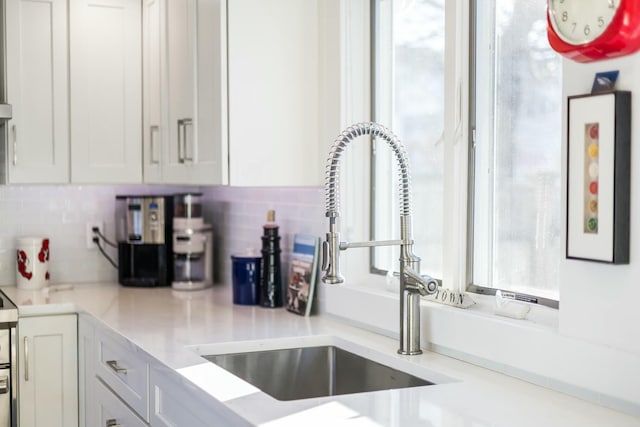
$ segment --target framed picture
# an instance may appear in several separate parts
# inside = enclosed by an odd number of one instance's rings
[[[567,226],[566,258],[588,260],[617,264],[629,264],[630,196],[630,142],[631,94],[625,90],[568,97],[567,204]]]

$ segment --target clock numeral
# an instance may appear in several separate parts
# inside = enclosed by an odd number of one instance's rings
[[[572,25],[572,33],[574,33],[577,25],[576,22],[573,22]]]
[[[583,30],[585,35],[588,36],[590,34],[591,30],[589,25],[586,25]]]
[[[614,0],[608,0],[608,6],[611,10],[612,9],[615,7]]]
[[[568,20],[568,12],[566,11],[564,11],[562,15],[562,21],[565,22]]]
[[[598,16],[598,25],[599,27],[603,27],[605,23],[604,19],[601,15],[599,18]]]

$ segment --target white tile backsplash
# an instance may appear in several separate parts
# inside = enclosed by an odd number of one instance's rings
[[[16,280],[15,271],[15,237],[30,235],[45,236],[50,237],[50,267],[51,283],[79,283],[109,281],[117,281],[117,272],[102,256],[98,250],[88,250],[85,245],[86,221],[104,221],[106,236],[113,240],[115,205],[115,195],[120,194],[161,194],[185,191],[193,191],[195,187],[154,186],[150,185],[112,186],[90,185],[5,185],[0,187],[0,285],[14,285]],[[107,247],[107,252],[114,258],[118,257],[115,250]]]
[[[209,187],[203,189],[206,220],[212,224],[215,242],[214,249],[214,276],[216,283],[230,284],[231,280],[231,266],[230,255],[253,249],[259,253],[261,246],[261,237],[268,209],[276,210],[276,223],[280,226],[282,268],[286,281],[293,236],[296,232],[310,234],[322,237],[326,231],[326,219],[324,215],[324,189],[320,187],[284,188]],[[320,285],[318,291],[319,309],[323,310],[323,298]]]
[[[117,280],[117,272],[97,250],[88,250],[85,246],[86,223],[90,221],[104,221],[106,236],[114,241],[115,196],[121,194],[169,194],[190,191],[198,191],[203,193],[205,219],[212,224],[215,238],[214,249],[214,274],[216,283],[230,284],[230,255],[252,248],[259,252],[261,244],[262,227],[266,220],[266,211],[273,208],[276,212],[276,221],[280,227],[283,270],[286,274],[294,233],[306,233],[321,236],[325,233],[326,221],[324,214],[324,190],[319,187],[291,188],[262,188],[196,187],[149,185],[110,186],[90,185],[0,185],[0,285],[15,285],[15,238],[24,235],[42,235],[50,238],[51,257],[50,262],[51,283],[85,283]],[[116,260],[116,251],[107,247],[107,252]]]

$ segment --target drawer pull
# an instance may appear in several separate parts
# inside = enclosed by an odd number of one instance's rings
[[[115,419],[107,419],[106,422],[105,426],[108,427],[123,427],[119,424],[117,424],[117,420]]]
[[[111,360],[106,362],[112,370],[118,374],[127,374],[127,369],[119,366],[118,365],[117,361],[113,360]]]

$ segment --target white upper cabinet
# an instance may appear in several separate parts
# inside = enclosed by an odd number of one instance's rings
[[[323,85],[324,69],[332,65],[324,59],[333,53],[338,55],[340,50],[325,53],[323,10],[328,0],[234,0],[229,2],[228,21],[229,114],[230,184],[236,186],[305,186],[322,184],[324,165],[330,144],[322,139],[323,133],[321,115],[327,93]],[[338,29],[338,22],[332,22],[334,29]]]
[[[226,2],[222,0],[145,0],[143,9],[144,119],[144,182],[203,184],[226,184],[228,175],[226,65]]]
[[[70,11],[71,145],[71,181],[79,183],[133,183],[142,181],[142,119],[141,8],[139,0],[70,0]]]
[[[13,106],[13,117],[8,123],[8,182],[13,183],[64,183],[69,181],[69,137],[67,17],[67,0],[6,0],[6,17],[7,99]]]

